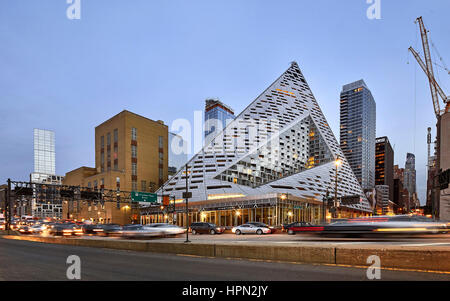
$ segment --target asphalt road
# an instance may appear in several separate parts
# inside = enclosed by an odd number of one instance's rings
[[[181,255],[171,255],[71,246],[22,241],[0,239],[0,280],[67,280],[66,271],[69,266],[66,262],[68,255],[78,255],[81,260],[81,280],[143,280],[166,281],[174,280],[185,281],[237,281],[244,280],[249,281],[292,280],[296,281],[307,280],[341,280],[367,280],[366,269],[325,265],[298,264],[243,260],[213,258],[197,257]],[[450,274],[404,271],[381,270],[381,280],[450,280]]]

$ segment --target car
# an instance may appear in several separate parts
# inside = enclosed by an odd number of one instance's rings
[[[45,225],[41,224],[36,224],[32,226],[31,227],[30,232],[34,234],[38,234],[43,233],[46,229],[47,227]]]
[[[224,233],[223,232],[225,231],[225,227],[220,227],[212,223],[200,222],[196,222],[191,224],[190,228],[193,235],[198,234],[211,234],[211,235]]]
[[[232,233],[235,233],[236,235],[247,234],[256,234],[260,235],[265,234],[270,234],[272,231],[268,227],[260,226],[255,225],[247,223],[247,224],[240,225],[232,228]]]
[[[378,216],[340,220],[325,226],[324,229],[323,234],[341,234],[349,236],[354,235],[402,235],[425,234],[444,234],[448,232],[448,226],[444,223],[436,222],[430,218],[422,216],[400,215],[396,216]]]
[[[281,228],[282,232],[287,232],[289,228],[290,227],[294,225],[295,224],[299,223],[299,221],[294,221],[296,222],[286,223],[282,224]]]
[[[76,226],[75,224],[65,223],[55,223],[49,227],[48,232],[51,235],[58,236],[60,235],[65,236],[69,236],[74,235],[74,229]]]
[[[136,225],[132,227],[129,227],[131,226],[125,227],[120,231],[121,236],[128,238],[135,238],[150,237],[161,236],[165,235],[163,230],[156,227],[149,227],[141,225]]]
[[[27,226],[21,226],[19,230],[20,234],[31,234],[31,227]]]
[[[106,236],[114,236],[121,235],[122,228],[120,225],[116,224],[100,224],[102,225],[98,225],[98,230],[96,231],[99,235]]]
[[[273,233],[277,230],[275,228],[264,223],[260,222],[247,222],[247,224],[251,224],[256,226],[269,228],[271,231],[271,233]]]
[[[131,230],[140,229],[144,226],[141,224],[126,224],[128,225],[124,225],[122,228],[122,230]]]
[[[163,233],[163,235],[167,235],[174,236],[185,233],[186,229],[183,228],[176,225],[171,224],[167,223],[151,223],[153,224],[145,225],[146,228],[155,228],[162,231]]]
[[[102,225],[92,224],[83,224],[79,227],[81,227],[83,234],[97,234],[104,231],[103,230],[101,226]]]
[[[322,226],[314,225],[310,223],[306,222],[297,222],[295,223],[289,224],[287,228],[287,231],[289,235],[294,235],[297,233],[305,233],[320,232],[324,231],[324,227]]]
[[[83,228],[82,229],[81,225],[77,224],[75,224],[73,228],[73,235],[81,236],[84,235]]]

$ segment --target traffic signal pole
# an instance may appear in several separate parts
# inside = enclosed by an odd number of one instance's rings
[[[11,227],[11,206],[12,208],[11,199],[11,181],[9,178],[7,181],[8,186],[7,191],[5,202],[5,223],[5,230],[9,231]]]
[[[185,197],[186,211],[186,239],[185,243],[189,243],[190,242],[188,238],[189,224],[189,220],[188,203],[189,196],[188,181],[188,166],[186,163],[186,172],[185,170],[186,176],[186,193]]]

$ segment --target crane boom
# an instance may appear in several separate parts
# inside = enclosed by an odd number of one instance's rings
[[[433,82],[433,84],[439,94],[445,103],[447,98],[444,92],[437,82],[436,82],[435,78],[431,76],[426,68],[425,64],[422,60],[418,53],[415,51],[413,47],[410,47],[409,49],[411,53],[412,53],[416,60],[419,64],[427,76],[429,80],[429,81]],[[438,109],[440,109],[439,104],[438,105]]]
[[[431,57],[428,40],[427,31],[424,25],[422,17],[418,17],[416,20],[419,24],[424,52],[425,63],[428,77],[434,79],[434,74],[432,64]],[[439,100],[437,95],[437,91],[435,83],[435,80],[429,80],[430,90],[431,91],[433,104],[436,116],[439,117],[440,115],[440,109]]]

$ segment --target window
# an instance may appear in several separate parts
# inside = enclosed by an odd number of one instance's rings
[[[136,181],[132,181],[132,191],[137,191],[137,182]]]
[[[114,129],[114,143],[117,143],[118,141],[118,129]]]
[[[136,145],[132,145],[131,148],[132,158],[137,158],[137,147]]]
[[[145,180],[141,181],[141,190],[142,192],[146,192],[147,188],[147,185]]]
[[[110,133],[107,133],[107,144],[108,146],[111,145],[111,137]]]
[[[104,148],[104,136],[101,136],[101,148]]]
[[[107,152],[107,168],[109,172],[111,168],[111,151],[108,147]]]
[[[132,135],[131,139],[133,140],[137,140],[137,129],[133,127],[132,130],[132,134],[130,135]]]
[[[163,148],[163,137],[161,136],[159,136],[159,148]]]
[[[137,163],[132,163],[132,174],[133,176],[137,176]]]
[[[101,172],[104,172],[104,168],[105,160],[104,153],[102,153],[101,156]]]

